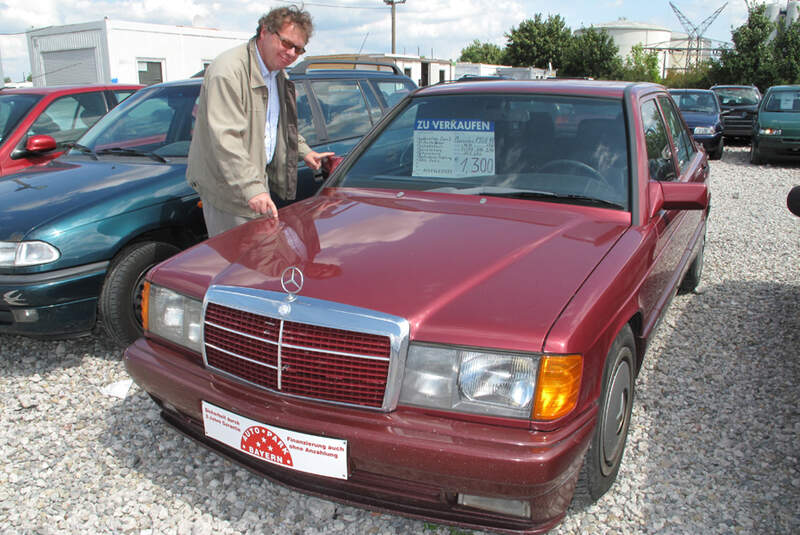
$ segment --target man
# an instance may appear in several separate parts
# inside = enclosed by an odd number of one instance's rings
[[[295,89],[283,71],[303,53],[313,30],[310,14],[293,6],[274,9],[259,19],[256,35],[247,43],[222,53],[206,70],[200,95],[187,169],[187,180],[200,195],[209,238],[252,219],[263,216],[277,219],[277,202],[283,204],[295,198],[297,186],[297,161],[300,156],[311,169],[319,169],[323,159],[334,153],[318,153],[312,150],[298,133]]]

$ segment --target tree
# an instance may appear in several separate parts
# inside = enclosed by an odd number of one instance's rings
[[[633,45],[631,52],[626,58],[624,67],[622,73],[622,79],[629,81],[643,81],[661,83],[658,52],[654,50],[646,51],[642,44]]]
[[[562,64],[562,54],[572,40],[571,30],[567,27],[563,18],[559,15],[549,15],[546,21],[543,21],[541,14],[536,14],[533,19],[528,19],[519,24],[518,28],[512,27],[509,33],[505,34],[507,40],[506,47],[506,60],[510,65],[518,67],[532,67],[547,68],[550,64],[555,69],[559,69]]]
[[[4,79],[4,83],[11,83],[12,81],[13,80],[9,77],[5,77]]]
[[[776,66],[774,48],[769,40],[769,36],[776,28],[775,24],[766,16],[766,4],[756,4],[750,9],[746,23],[732,31],[733,47],[724,48],[721,52],[719,61],[712,65],[712,77],[715,82],[733,84],[756,85],[763,91],[772,84],[776,74]]]
[[[780,26],[773,44],[773,52],[776,62],[775,69],[776,78],[771,85],[788,84],[800,84],[800,21],[795,21],[787,27]]]
[[[503,64],[504,51],[498,46],[491,43],[482,43],[476,39],[469,45],[462,50],[459,61],[463,62],[492,64],[496,65]]]
[[[622,72],[622,61],[618,54],[619,50],[605,29],[598,30],[591,27],[573,37],[564,53],[563,60],[559,75],[566,76],[591,77],[601,79],[618,79]]]

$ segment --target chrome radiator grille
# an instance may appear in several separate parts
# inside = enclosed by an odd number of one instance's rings
[[[325,327],[268,316],[208,301],[205,309],[204,324],[205,355],[208,366],[257,386],[278,392],[314,399],[380,409],[384,404],[392,351],[391,337],[336,328]]]

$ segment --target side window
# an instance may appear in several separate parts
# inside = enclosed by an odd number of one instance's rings
[[[387,107],[390,108],[397,104],[404,96],[410,92],[414,88],[400,82],[380,81],[375,84]]]
[[[373,124],[379,120],[383,113],[379,102],[373,90],[368,82],[362,80],[361,86],[367,100],[369,110]]]
[[[75,141],[106,113],[106,104],[102,92],[93,92],[67,96],[54,100],[42,113],[31,126],[28,135],[46,134],[52,136],[58,144]]]
[[[134,93],[135,93],[135,90],[129,89],[131,90],[114,90],[113,92],[116,97],[117,103],[118,104],[120,103],[130,96]]]
[[[659,101],[661,105],[670,130],[672,134],[672,138],[677,152],[681,173],[686,172],[696,152],[694,145],[673,104],[666,97],[659,97]]]
[[[364,96],[356,80],[350,81],[336,80],[338,81],[314,81],[311,85],[322,112],[329,139],[335,140],[364,135],[370,129],[371,124]]]
[[[654,100],[647,100],[641,106],[642,120],[648,156],[648,165],[650,178],[656,180],[673,180],[676,176],[667,130],[658,108]]]
[[[311,105],[305,86],[302,82],[295,83],[297,109],[298,117],[298,133],[303,136],[309,145],[314,145],[318,143],[318,136],[313,123],[313,117]]]

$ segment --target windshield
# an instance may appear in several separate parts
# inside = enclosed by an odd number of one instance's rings
[[[379,132],[374,140],[339,177],[334,185],[364,188],[409,189],[483,195],[516,196],[522,198],[551,196],[553,201],[582,202],[593,199],[627,210],[629,183],[627,138],[621,100],[550,95],[510,94],[465,94],[415,98]]]
[[[777,90],[769,93],[764,104],[764,111],[771,112],[789,112],[800,113],[800,90]]]
[[[719,111],[716,98],[712,92],[671,92],[671,95],[682,112],[715,113]]]
[[[717,94],[720,100],[720,103],[724,106],[754,105],[759,103],[759,93],[753,88],[746,87],[748,88],[715,88],[714,90]]]
[[[2,145],[11,134],[19,123],[42,97],[41,95],[16,94],[5,94],[0,96],[0,145]]]
[[[144,155],[150,153],[163,157],[187,157],[194,121],[193,111],[199,94],[200,84],[184,85],[160,86],[141,90],[121,103],[107,114],[78,141],[84,151],[88,148],[99,154],[107,153],[134,156],[138,152]],[[71,154],[78,152],[74,149]]]

